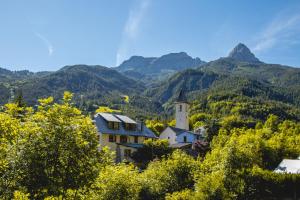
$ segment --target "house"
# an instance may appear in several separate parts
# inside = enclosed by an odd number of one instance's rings
[[[98,131],[99,137],[99,142],[101,147],[108,146],[111,150],[116,152],[116,161],[119,162],[125,159],[131,162],[131,154],[139,148],[143,146],[143,141],[150,138],[153,139],[157,138],[153,132],[149,129],[141,122],[137,122],[127,116],[123,115],[114,114],[108,113],[97,113],[94,117],[94,121]]]
[[[274,172],[279,173],[285,173],[296,174],[300,174],[300,159],[283,159],[282,161],[274,171]]]
[[[200,140],[204,138],[204,136],[200,134],[198,134],[194,132],[183,129],[178,128],[170,126],[168,126],[160,135],[160,139],[167,139],[169,142],[170,146],[179,146],[174,144],[182,143],[181,144],[185,143],[187,144],[191,144],[197,140]]]
[[[197,130],[193,131],[189,131],[189,104],[183,91],[181,90],[175,103],[175,113],[176,125],[175,127],[169,126],[160,134],[160,139],[166,139],[168,140],[171,147],[177,148],[181,147],[183,148],[190,145],[198,140],[202,140],[204,139],[205,131],[204,127],[199,127]]]

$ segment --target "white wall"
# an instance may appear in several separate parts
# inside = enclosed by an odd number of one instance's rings
[[[186,137],[187,141],[186,139],[186,143],[193,143],[196,139],[196,135],[186,132],[179,134],[176,139],[177,142],[180,143],[184,143],[184,137]]]
[[[184,129],[185,130],[189,130],[189,105],[186,103],[176,103],[175,106],[176,113],[175,114],[176,124],[176,128]],[[182,109],[180,111],[180,107],[181,105]]]
[[[162,139],[166,139],[168,140],[170,145],[173,144],[177,143],[176,140],[176,134],[171,128],[167,127],[160,135],[159,138]]]

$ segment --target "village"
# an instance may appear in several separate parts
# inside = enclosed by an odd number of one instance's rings
[[[209,144],[206,140],[206,132],[205,125],[194,130],[190,130],[189,125],[189,103],[183,90],[181,90],[174,104],[175,110],[175,117],[176,123],[175,127],[171,126],[167,126],[157,137],[155,133],[146,127],[143,121],[136,121],[127,116],[118,114],[106,113],[96,113],[94,117],[94,122],[97,128],[99,136],[99,143],[101,147],[108,147],[111,151],[115,152],[116,157],[115,162],[136,162],[132,158],[133,153],[144,146],[144,140],[167,140],[170,148],[173,149],[180,149],[193,156],[196,157],[202,153],[205,154],[209,147]],[[280,173],[285,173],[300,174],[300,155],[298,159],[284,159],[273,172]]]
[[[176,125],[175,127],[169,126],[162,131],[159,136],[154,135],[156,134],[144,125],[143,121],[136,121],[124,115],[108,113],[96,113],[94,117],[94,122],[97,128],[99,136],[99,142],[102,147],[106,146],[116,153],[116,162],[120,162],[124,160],[133,161],[131,157],[132,153],[133,153],[143,146],[143,142],[148,139],[155,140],[167,140],[169,144],[170,148],[177,149],[191,150],[197,148],[194,146],[200,143],[207,147],[208,143],[205,140],[205,127],[200,127],[192,131],[189,130],[189,104],[183,90],[181,90],[175,103],[175,113]]]

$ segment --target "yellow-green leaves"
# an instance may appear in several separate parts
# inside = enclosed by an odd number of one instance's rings
[[[196,170],[197,166],[197,162],[191,157],[182,152],[177,150],[173,154],[166,158],[160,161],[151,162],[146,170],[141,174],[141,178],[144,192],[143,194],[145,199],[149,198],[152,199],[164,199],[166,194],[185,189],[191,189],[194,184],[194,174]]]
[[[102,112],[107,113],[121,113],[121,110],[113,109],[106,106],[101,106],[94,112],[98,113]]]
[[[5,190],[6,198],[11,198],[13,190],[26,188],[32,197],[39,198],[53,195],[57,196],[62,195],[63,197],[68,189],[76,190],[89,184],[97,177],[100,166],[111,164],[109,154],[98,151],[98,146],[97,131],[90,118],[81,114],[80,110],[74,107],[70,103],[72,96],[70,92],[65,92],[62,104],[54,103],[52,97],[39,100],[40,104],[36,110],[25,108],[24,117],[21,118],[14,113],[18,113],[20,108],[14,104],[10,104],[6,105],[6,111],[0,114],[0,174],[6,174],[0,181],[0,196]],[[20,196],[18,192],[16,196]]]
[[[38,100],[41,106],[45,107],[46,106],[52,104],[54,100],[53,97],[47,97],[49,98],[40,99]]]
[[[138,178],[139,173],[137,169],[133,165],[119,164],[118,165],[108,166],[103,169],[100,173],[94,184],[92,186],[92,192],[88,195],[89,199],[110,200],[112,199],[117,200],[135,200],[139,199],[139,193],[141,189],[141,184]]]
[[[15,191],[14,194],[13,200],[29,200],[30,198],[29,197],[30,195],[28,193],[26,194],[20,191]]]
[[[200,165],[200,169],[197,174],[196,195],[199,199],[245,199],[245,196],[251,196],[250,200],[254,197],[250,195],[256,194],[255,188],[262,187],[266,185],[258,186],[256,182],[251,182],[250,178],[256,179],[261,182],[262,177],[253,177],[247,173],[255,168],[264,169],[269,169],[274,170],[282,159],[287,158],[297,158],[300,154],[299,148],[300,140],[299,124],[290,121],[286,121],[279,123],[276,116],[270,116],[266,122],[255,129],[235,128],[227,130],[222,128],[219,133],[213,140],[211,144],[212,151],[206,155],[205,159]],[[270,180],[270,184],[277,185]],[[277,192],[274,188],[272,192]],[[263,199],[261,195],[259,198]]]
[[[165,128],[164,124],[157,120],[146,120],[145,123],[147,127],[153,131],[156,135],[160,135],[160,134],[164,129]]]
[[[71,92],[67,91],[65,91],[63,97],[63,99],[64,103],[68,103],[72,100],[73,94]]]

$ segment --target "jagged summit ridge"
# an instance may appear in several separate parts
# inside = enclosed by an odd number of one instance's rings
[[[232,51],[229,53],[228,57],[236,60],[245,62],[249,62],[256,63],[261,61],[257,58],[255,56],[245,44],[241,43],[238,44],[238,45],[234,47]]]
[[[137,56],[133,56],[127,60],[124,61],[121,65],[116,68],[117,70],[122,72],[130,70],[134,70],[140,73],[144,74],[148,74],[163,73],[163,71],[178,71],[183,70],[187,68],[190,68],[197,67],[204,64],[205,62],[200,59],[199,57],[193,58],[190,56],[185,52],[180,52],[178,53],[171,53],[164,55],[160,57],[149,57]]]

